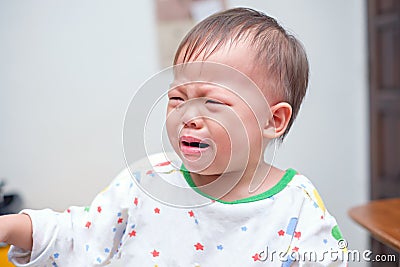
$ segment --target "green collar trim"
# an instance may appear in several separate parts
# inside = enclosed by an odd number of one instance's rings
[[[224,201],[213,197],[203,192],[196,186],[191,177],[190,173],[182,163],[181,167],[181,171],[186,181],[193,190],[205,197],[224,204],[236,204],[252,202],[259,201],[271,197],[276,194],[283,190],[292,179],[297,173],[294,169],[288,168],[285,173],[278,183],[268,190],[264,192],[257,195],[245,198],[232,201]]]

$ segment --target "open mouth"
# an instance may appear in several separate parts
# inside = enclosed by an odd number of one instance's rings
[[[210,147],[210,144],[205,143],[204,140],[190,136],[182,136],[180,139],[180,147],[181,151],[185,154],[197,154],[202,153]]]
[[[209,144],[198,142],[192,142],[182,141],[182,143],[184,146],[188,146],[198,148],[205,148],[209,147]]]

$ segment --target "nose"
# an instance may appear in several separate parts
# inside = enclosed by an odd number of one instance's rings
[[[198,129],[202,127],[203,127],[203,119],[196,105],[186,105],[186,107],[182,108],[181,111],[182,113],[181,120],[184,128],[189,128]]]
[[[198,119],[193,119],[187,122],[183,121],[184,128],[191,128],[196,129],[201,128],[200,125],[200,123]]]

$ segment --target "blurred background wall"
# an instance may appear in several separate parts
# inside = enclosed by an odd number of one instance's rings
[[[24,198],[26,207],[64,210],[67,206],[88,204],[99,191],[125,166],[122,145],[122,129],[124,114],[135,91],[148,78],[160,69],[156,8],[154,1],[49,1],[21,2],[0,0],[0,177],[7,180],[9,191],[18,191]],[[302,41],[308,53],[311,69],[309,90],[299,116],[286,140],[276,153],[276,164],[282,168],[292,167],[309,177],[318,188],[330,212],[335,215],[352,249],[367,248],[366,234],[349,219],[346,213],[349,207],[365,202],[369,193],[368,182],[367,98],[366,13],[365,1],[325,1],[311,0],[285,1],[260,0],[254,1],[236,0],[224,2],[227,7],[248,6],[261,10],[274,17]]]

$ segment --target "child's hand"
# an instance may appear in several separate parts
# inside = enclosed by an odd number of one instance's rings
[[[26,250],[32,250],[32,224],[29,216],[25,214],[15,214],[9,215],[0,216],[0,242],[7,243]]]

